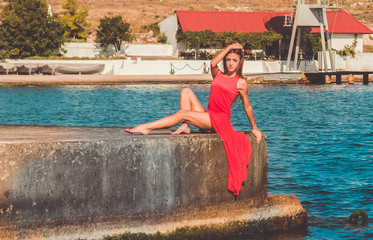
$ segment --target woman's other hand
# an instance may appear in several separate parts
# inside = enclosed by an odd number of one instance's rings
[[[262,134],[261,131],[260,131],[256,128],[257,129],[253,129],[252,131],[254,135],[256,138],[256,142],[259,144],[262,138]]]

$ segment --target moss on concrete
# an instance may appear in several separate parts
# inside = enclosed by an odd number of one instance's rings
[[[285,231],[292,229],[306,228],[307,222],[307,212],[303,212],[296,215],[283,217],[276,217],[254,221],[236,221],[225,224],[204,225],[193,227],[185,227],[179,228],[174,231],[167,233],[162,233],[158,232],[153,234],[139,233],[133,233],[127,232],[122,234],[104,237],[103,240],[188,240],[186,239],[195,240],[211,240],[250,236],[276,231]]]

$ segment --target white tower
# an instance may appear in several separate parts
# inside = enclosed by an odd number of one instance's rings
[[[326,8],[340,8],[340,4],[341,0],[293,0],[293,11],[291,15],[285,17],[285,26],[293,26],[290,44],[288,54],[286,67],[286,71],[295,70],[297,65],[299,50],[300,41],[303,29],[307,27],[320,27],[320,31],[322,48],[324,63],[323,70],[327,71],[328,69],[326,52],[325,37],[326,37],[327,44],[329,53],[330,65],[333,71],[335,71],[335,66],[334,59],[332,56],[330,33],[329,32],[326,14]],[[297,33],[294,60],[294,64],[292,68],[290,65],[290,63],[293,51],[294,41]],[[294,14],[294,8],[295,10],[295,17]],[[325,28],[325,34],[323,33]]]

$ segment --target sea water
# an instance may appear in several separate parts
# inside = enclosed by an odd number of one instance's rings
[[[373,84],[366,85],[250,85],[249,98],[254,110],[255,119],[259,128],[267,134],[269,172],[268,173],[268,193],[275,194],[296,195],[308,213],[309,223],[307,231],[259,236],[263,239],[364,239],[373,238],[372,220],[366,225],[359,224],[355,225],[348,223],[348,218],[356,209],[363,209],[373,218],[372,204],[373,198]],[[76,86],[54,87],[18,87],[0,88],[0,124],[119,127],[134,126],[140,123],[152,121],[176,112],[179,108],[179,92],[184,87],[192,88],[203,105],[207,108],[209,85],[121,85],[119,86]],[[232,107],[232,122],[236,130],[250,130],[251,126],[242,108],[242,104],[238,103]]]

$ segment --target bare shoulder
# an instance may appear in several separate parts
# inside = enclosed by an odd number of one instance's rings
[[[221,73],[220,69],[217,67],[213,67],[215,68],[211,68],[211,73],[213,78],[214,78],[220,73]]]
[[[248,84],[246,80],[242,78],[240,78],[237,83],[237,89],[240,90],[247,90],[248,88]]]

